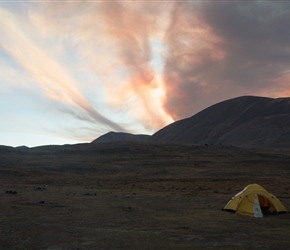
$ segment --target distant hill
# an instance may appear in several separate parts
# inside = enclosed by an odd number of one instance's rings
[[[243,96],[218,103],[204,110],[189,118],[177,121],[163,128],[151,136],[150,141],[161,142],[184,142],[196,144],[223,144],[241,146],[253,146],[258,145],[263,146],[290,146],[290,98],[276,98],[278,99],[250,96]]]
[[[19,149],[25,149],[23,150],[28,149],[30,148],[25,145],[21,145],[23,146],[18,146],[14,148]]]
[[[119,132],[110,132],[108,133],[103,135],[99,137],[90,143],[103,143],[121,141],[149,141],[147,140],[151,137],[148,135],[136,135],[127,133]]]

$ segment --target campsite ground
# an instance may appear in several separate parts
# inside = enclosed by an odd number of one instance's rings
[[[89,144],[57,147],[51,146],[29,149],[14,149],[0,146],[0,249],[219,249],[287,249],[290,244],[290,214],[283,214],[276,216],[265,216],[262,220],[220,211],[231,197],[250,183],[258,183],[280,198],[286,207],[290,209],[290,149],[279,149],[255,148],[249,149],[226,146],[204,146],[134,143],[115,143],[111,144],[95,145]],[[16,190],[17,194],[5,193]]]

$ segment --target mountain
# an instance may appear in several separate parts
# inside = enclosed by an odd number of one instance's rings
[[[149,141],[147,140],[151,137],[148,135],[136,135],[127,133],[119,132],[110,132],[108,133],[103,135],[99,137],[90,143],[103,143],[119,141]]]
[[[263,146],[290,146],[290,98],[279,98],[275,99],[271,98],[251,96],[243,96],[221,102],[209,107],[189,118],[177,121],[163,128],[151,136],[150,141],[163,142],[183,142],[195,144],[223,144],[241,146],[253,146],[258,145]]]

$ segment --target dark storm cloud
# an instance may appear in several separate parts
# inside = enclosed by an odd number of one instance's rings
[[[225,61],[227,68],[227,76],[234,82],[247,84],[244,80],[256,80],[251,84],[263,84],[263,80],[273,77],[286,67],[290,60],[290,33],[287,32],[290,21],[290,3],[280,2],[274,2],[256,1],[254,2],[227,3],[209,4],[205,4],[202,13],[203,20],[212,27],[214,33],[223,38],[224,42],[223,49],[228,53]]]
[[[243,2],[218,2],[180,3],[176,4],[171,13],[171,23],[167,31],[166,42],[168,49],[166,56],[165,67],[163,74],[166,82],[167,96],[165,106],[168,112],[176,119],[192,115],[196,112],[218,101],[240,95],[257,95],[264,93],[271,95],[275,85],[278,94],[280,89],[287,88],[284,82],[279,82],[279,76],[289,69],[290,55],[290,35],[288,28],[290,21],[290,3],[277,1],[273,2],[265,1]]]

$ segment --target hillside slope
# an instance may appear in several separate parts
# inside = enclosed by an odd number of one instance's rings
[[[102,143],[122,141],[147,141],[150,136],[148,135],[136,135],[127,133],[119,132],[110,132],[108,133],[103,135],[99,137],[90,143]]]
[[[196,144],[228,144],[240,146],[249,146],[253,145],[270,146],[290,146],[290,98],[276,98],[278,99],[250,96],[243,96],[218,103],[204,110],[189,118],[177,121],[163,128],[151,136],[150,140],[154,141],[167,142],[173,141],[176,142],[186,142]]]

